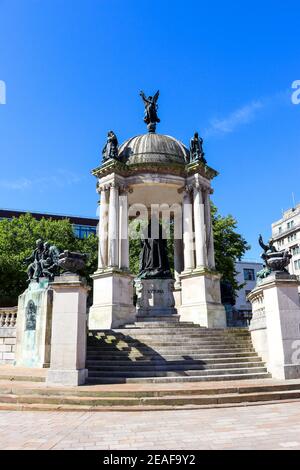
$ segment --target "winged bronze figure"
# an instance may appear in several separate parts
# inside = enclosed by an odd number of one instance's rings
[[[152,98],[152,96],[150,96],[146,97],[145,93],[141,90],[140,95],[143,101],[145,106],[144,121],[147,124],[149,132],[155,132],[156,128],[156,123],[159,123],[160,121],[157,114],[158,107],[157,103],[159,95],[159,89]]]

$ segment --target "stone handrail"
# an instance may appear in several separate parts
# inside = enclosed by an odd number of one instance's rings
[[[3,307],[5,308],[0,308],[0,328],[13,328],[16,326],[17,316],[17,307]]]

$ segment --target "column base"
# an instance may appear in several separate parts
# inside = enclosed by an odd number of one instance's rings
[[[88,375],[88,369],[70,370],[59,370],[49,369],[46,379],[46,385],[55,385],[76,386],[85,384],[86,379]]]
[[[226,314],[224,306],[221,304],[220,281],[220,274],[204,268],[181,273],[182,295],[182,303],[179,312],[181,321],[190,321],[201,326],[211,328],[224,328],[227,326],[226,321]]]
[[[136,316],[136,312],[133,303],[133,278],[135,277],[128,273],[112,269],[106,269],[108,270],[98,271],[92,276],[94,284],[93,300],[93,304],[90,309],[89,314],[89,323],[88,321],[89,330],[108,329],[120,327],[127,323],[135,322]]]
[[[176,286],[176,284],[175,283],[174,290],[173,294],[174,296],[175,304],[175,308],[177,311],[181,307],[182,301],[182,297],[181,292],[182,290],[181,285],[180,283],[180,287]]]

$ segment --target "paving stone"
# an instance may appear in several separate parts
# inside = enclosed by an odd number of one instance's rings
[[[201,449],[300,449],[299,433],[300,421],[300,401],[270,405],[213,409],[135,412],[100,412],[96,414],[88,412],[79,413],[30,411],[26,412],[12,411],[0,411],[0,430],[1,438],[0,449],[108,449],[181,449],[186,450],[194,448]],[[265,431],[261,426],[266,423]]]

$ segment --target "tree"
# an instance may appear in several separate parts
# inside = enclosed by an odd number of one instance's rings
[[[72,225],[68,219],[61,220],[43,219],[38,221],[29,214],[26,214],[10,220],[4,219],[0,221],[0,306],[5,306],[16,305],[18,296],[26,289],[27,285],[26,281],[27,277],[26,272],[27,266],[24,262],[25,258],[30,255],[35,246],[35,241],[39,238],[54,244],[61,250],[68,249],[74,251],[86,252],[89,256],[85,272],[86,276],[95,271],[97,264],[97,246],[98,244],[96,235],[91,235],[86,239],[80,240],[75,238]]]
[[[234,294],[243,286],[238,284],[236,278],[235,261],[241,259],[246,252],[250,247],[242,235],[237,232],[237,221],[232,215],[222,216],[219,214],[217,208],[212,203],[211,207],[214,238],[216,269],[222,276],[222,281],[228,282],[232,287]]]
[[[16,305],[18,297],[27,287],[26,276],[27,265],[24,261],[26,257],[30,255],[35,246],[35,241],[39,238],[54,244],[61,250],[68,249],[72,251],[78,251],[89,255],[84,275],[88,278],[88,283],[92,284],[90,275],[97,270],[98,238],[92,234],[87,239],[76,239],[72,225],[68,219],[61,220],[43,219],[38,221],[28,214],[10,220],[4,219],[0,221],[0,306],[7,306]],[[224,217],[219,214],[216,207],[212,204],[212,217],[215,247],[216,268],[222,275],[222,280],[230,283],[235,293],[240,287],[236,281],[235,261],[241,259],[245,252],[250,248],[245,239],[236,231],[237,221],[230,215]],[[139,269],[140,239],[130,239],[130,269],[133,274],[137,274]],[[168,239],[168,250],[171,268],[173,269],[173,241]]]

